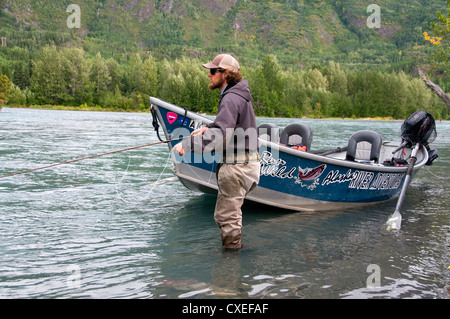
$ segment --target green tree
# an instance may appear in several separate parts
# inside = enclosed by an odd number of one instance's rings
[[[390,116],[397,118],[402,118],[406,117],[406,114],[411,113],[415,111],[414,107],[409,99],[409,92],[408,88],[410,84],[410,78],[405,73],[401,72],[397,74],[396,73],[384,74],[377,73],[375,82],[379,88],[380,91],[376,91],[377,97],[376,102],[380,102],[376,106],[376,110],[369,116],[384,116],[382,117]],[[386,87],[383,91],[382,87]]]
[[[309,69],[304,75],[304,81],[307,87],[311,89],[318,90],[326,91],[328,87],[329,84],[327,79],[322,73],[319,69],[315,68],[311,69]]]
[[[303,74],[302,70],[297,72],[291,72],[287,74],[286,79],[285,94],[285,98],[284,102],[286,106],[286,116],[291,117],[300,117],[304,115],[305,108],[305,104],[307,99],[307,92],[303,78]]]
[[[107,62],[103,59],[100,53],[99,52],[91,62],[92,63],[90,71],[90,79],[94,92],[94,103],[98,103],[101,96],[105,94],[109,90],[111,83],[112,78],[110,74]]]
[[[84,51],[79,48],[65,48],[61,50],[54,46],[46,46],[38,53],[34,62],[34,69],[31,81],[31,89],[40,103],[51,104],[76,105],[83,103],[87,103],[91,101],[92,90],[89,82],[90,63],[85,57]]]
[[[124,107],[124,100],[122,96],[121,92],[118,86],[117,85],[113,91],[109,91],[99,97],[99,103],[104,107],[110,109],[123,109]]]
[[[434,36],[432,37],[427,33],[429,32],[424,32],[425,39],[433,44],[434,53],[432,58],[432,62],[433,62],[436,68],[442,68],[442,70],[448,74],[450,70],[450,0],[447,0],[447,5],[448,5],[446,14],[441,13],[439,10],[436,15],[438,20],[437,22],[431,22],[431,30]]]
[[[67,86],[68,86],[71,97],[66,102],[66,104],[77,105],[91,102],[92,94],[91,84],[89,80],[89,76],[91,67],[90,62],[86,59],[84,50],[80,48],[66,48],[62,50],[61,54],[64,64],[64,79]]]
[[[28,105],[27,100],[28,100],[27,96],[28,92],[28,88],[23,91],[17,86],[13,85],[13,90],[11,94],[10,95],[9,101],[8,103],[12,105],[20,105],[18,106]]]
[[[344,96],[347,95],[348,90],[347,85],[347,76],[345,71],[341,69],[340,64],[330,61],[328,66],[324,68],[323,75],[327,78],[328,84],[328,89],[330,92],[337,93]]]
[[[249,72],[250,82],[253,99],[253,104],[258,115],[267,116],[285,116],[285,112],[290,112],[290,110],[286,110],[284,103],[285,95],[286,77],[275,55],[269,54],[264,57],[260,66]]]
[[[276,91],[278,92],[282,92],[284,88],[285,83],[282,70],[280,65],[276,56],[271,53],[263,58],[262,63],[262,74],[264,78],[267,89],[272,92]]]
[[[14,90],[14,88],[13,84],[5,74],[1,74],[3,75],[0,75],[0,106],[7,103],[10,97]]]
[[[157,91],[158,83],[158,73],[157,66],[156,62],[152,56],[150,55],[144,62],[142,66],[142,77],[140,85],[140,92],[148,95],[152,96],[156,95]]]
[[[31,88],[37,99],[40,103],[57,104],[61,104],[68,99],[69,93],[64,70],[66,64],[59,51],[55,46],[47,46],[37,53],[36,59],[34,61],[33,74],[31,80]]]
[[[133,92],[143,94],[148,94],[150,95],[156,93],[157,73],[157,67],[154,59],[150,56],[147,60],[143,61],[140,54],[136,53],[131,56],[128,64],[126,74],[125,74],[127,86],[126,91],[129,93]]]
[[[175,104],[186,107],[194,111],[214,113],[217,111],[218,97],[217,91],[212,91],[208,88],[209,80],[206,70],[201,66],[201,62],[197,60],[184,57],[184,58],[173,61],[172,63],[165,60],[160,64],[159,81],[160,85],[159,90],[161,97]]]
[[[29,63],[26,62],[28,61],[19,61],[21,62],[17,62],[14,64],[13,73],[13,83],[17,85],[21,90],[28,88],[30,85],[30,80],[31,80],[29,67]]]
[[[252,94],[252,100],[256,115],[263,116],[274,116],[274,106],[270,104],[269,91],[266,85],[261,66],[250,70],[247,73],[249,80],[250,89]]]
[[[110,82],[108,89],[110,91],[112,91],[116,89],[116,87],[120,87],[122,83],[123,75],[123,70],[117,61],[113,58],[110,58],[106,60],[106,62],[111,79]]]
[[[165,58],[160,65],[159,80],[159,93],[162,99],[166,100],[172,103],[180,105],[183,103],[183,99],[182,92],[184,88],[184,81],[181,77],[177,75],[177,72],[170,62]]]

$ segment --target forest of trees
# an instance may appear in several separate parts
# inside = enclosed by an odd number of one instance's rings
[[[131,54],[123,61],[117,61],[113,58],[103,58],[100,53],[90,58],[83,49],[75,47],[61,49],[55,46],[46,46],[36,54],[34,58],[29,60],[24,59],[1,69],[2,78],[0,91],[9,92],[3,99],[10,105],[36,105],[95,106],[99,109],[119,111],[149,111],[149,96],[155,96],[194,111],[215,114],[218,102],[218,92],[209,90],[207,72],[201,65],[205,61],[186,57],[169,61],[165,59],[157,62],[150,53]],[[249,80],[255,110],[258,116],[295,117],[344,117],[348,118],[377,117],[404,118],[418,109],[426,109],[438,119],[449,119],[448,108],[430,91],[419,77],[413,77],[402,72],[393,72],[389,73],[371,70],[344,70],[335,62],[306,69],[298,67],[282,68],[275,55],[268,54],[264,57],[258,66],[247,67],[243,66],[242,71],[245,79]],[[27,55],[26,50],[17,48],[17,55]]]
[[[449,67],[450,45],[450,0],[447,0],[447,13],[441,0],[429,0],[426,5],[405,1],[390,1],[382,4],[382,29],[366,28],[367,5],[348,0],[300,1],[263,0],[240,2],[222,8],[220,12],[210,9],[206,2],[175,1],[173,6],[166,6],[166,1],[135,1],[128,3],[118,0],[82,1],[82,29],[66,28],[67,6],[70,2],[17,0],[4,2],[0,11],[0,105],[19,106],[63,106],[87,109],[118,111],[149,111],[149,96],[155,96],[194,111],[216,114],[218,91],[209,91],[207,71],[200,65],[222,51],[234,54],[241,61],[243,77],[249,81],[257,116],[298,117],[339,117],[354,118],[373,117],[404,118],[417,109],[426,109],[438,119],[450,119],[449,108],[428,88],[417,74],[418,67],[424,67],[431,73],[433,80],[447,92],[450,88]]]

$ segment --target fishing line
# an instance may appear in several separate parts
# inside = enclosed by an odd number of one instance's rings
[[[440,131],[438,136],[436,137],[436,141],[447,141],[447,134],[449,133],[450,127],[446,127],[441,131]],[[445,179],[448,177],[439,176],[435,174],[426,166],[424,166],[425,169],[429,174],[438,179]]]
[[[154,189],[158,184],[159,179],[160,180],[162,176],[165,172],[167,167],[170,162],[171,155],[170,152],[166,161],[166,163],[163,170],[159,176],[157,181],[154,184],[149,193],[150,195],[153,191]]]
[[[37,168],[27,170],[23,171],[0,176],[0,179],[3,178],[31,172],[35,171],[49,168],[57,166],[71,163],[94,158],[113,154],[132,150],[164,143],[167,143],[184,139],[185,139],[191,136],[183,136],[185,137],[181,137],[173,139],[142,145],[113,151],[96,155],[75,159],[59,163],[57,163]]]
[[[446,177],[439,176],[435,174],[432,172],[431,171],[428,167],[424,166],[425,170],[429,173],[434,177],[438,179],[446,179]]]
[[[169,153],[168,157],[165,164],[163,171],[160,173],[158,178],[156,182],[151,183],[147,183],[143,186],[145,187],[149,185],[152,185],[152,187],[149,192],[148,192],[138,200],[145,200],[147,199],[149,195],[151,195],[154,189],[157,185],[161,185],[157,183],[161,180],[162,175],[165,173],[166,169],[170,163],[171,153]],[[137,201],[131,201],[127,200],[123,197],[119,191],[118,187],[118,183],[116,181],[115,189],[116,187],[116,193],[119,198],[124,202],[129,203],[134,203]],[[127,174],[130,163],[130,159],[125,173],[122,178],[121,178],[119,183],[122,184],[122,180],[124,179]]]

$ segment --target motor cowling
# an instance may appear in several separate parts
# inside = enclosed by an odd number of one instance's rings
[[[429,154],[429,160],[426,165],[431,165],[434,160],[438,157],[437,150],[430,150],[429,145],[436,139],[437,135],[435,121],[432,115],[425,111],[419,110],[410,115],[404,122],[401,127],[402,135],[402,139],[410,145],[420,144],[424,146],[427,150]]]
[[[401,129],[402,133],[402,138],[406,141],[413,145],[418,143],[422,145],[426,146],[434,141],[437,137],[435,121],[432,115],[424,111],[420,110],[415,112],[406,119],[402,125]]]

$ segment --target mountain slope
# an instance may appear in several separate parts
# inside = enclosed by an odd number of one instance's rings
[[[379,67],[390,65],[421,63],[420,57],[425,54],[427,48],[422,34],[434,19],[436,11],[445,9],[445,2],[438,0],[412,0],[378,1],[381,22],[379,28],[369,28],[367,21],[374,21],[373,15],[375,11],[368,9],[373,0],[313,0],[309,1],[299,0],[272,1],[264,0],[86,0],[76,1],[80,9],[80,28],[69,28],[67,21],[75,11],[66,12],[74,0],[0,0],[0,35],[6,38],[8,47],[15,46],[36,50],[46,43],[83,45],[88,52],[94,54],[98,52],[111,56],[142,50],[149,51],[160,57],[174,58],[185,54],[195,56],[211,56],[220,51],[232,52],[248,62],[259,60],[268,53],[276,54],[281,63],[303,65],[332,60],[349,65],[375,65]]]

